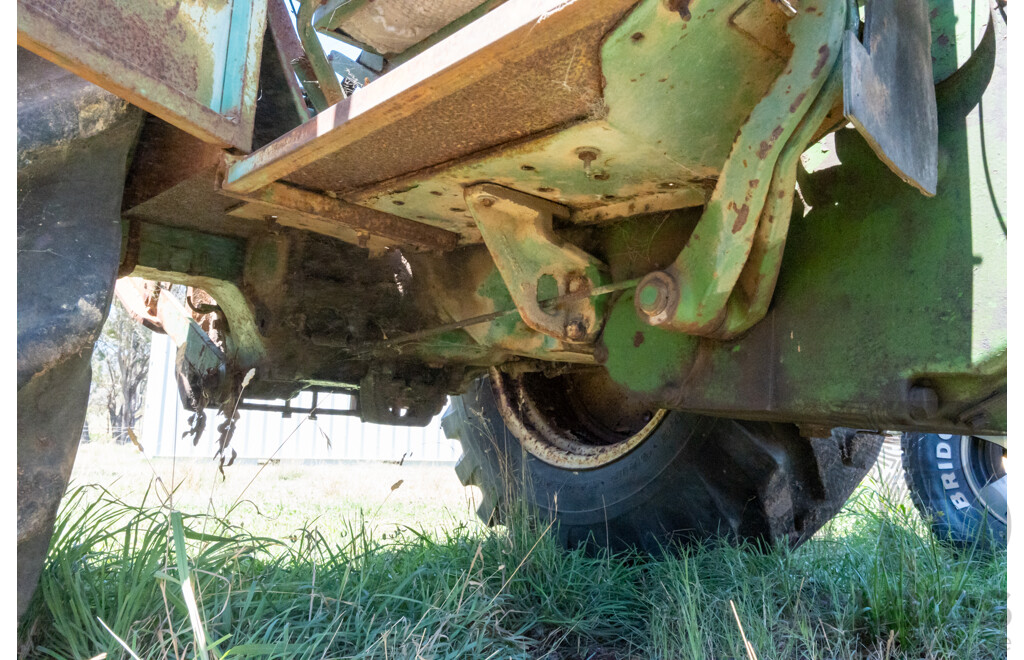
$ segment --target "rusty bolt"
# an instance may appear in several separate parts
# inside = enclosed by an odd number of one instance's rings
[[[600,150],[593,147],[581,147],[576,150],[577,157],[584,162],[586,167],[589,167],[590,163],[597,159],[600,154]]]
[[[566,289],[569,294],[575,294],[585,289],[589,284],[589,280],[583,275],[579,273],[572,273],[567,276],[566,281]]]
[[[565,326],[565,334],[568,339],[574,341],[580,341],[586,336],[587,330],[587,325],[585,321],[581,319],[577,319],[572,321]]]
[[[490,207],[494,205],[497,200],[492,196],[486,195],[482,195],[477,198],[479,204],[484,207]]]
[[[675,281],[669,274],[661,271],[656,271],[643,278],[636,288],[635,297],[635,303],[637,311],[649,324],[656,325],[668,320],[672,303],[678,296]]]

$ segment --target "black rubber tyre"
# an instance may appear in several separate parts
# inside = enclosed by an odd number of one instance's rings
[[[66,488],[81,435],[90,388],[92,348],[108,313],[120,259],[122,236],[120,210],[127,167],[144,114],[117,97],[19,47],[18,51],[17,296],[17,614],[22,616],[34,592],[48,550],[58,506]]]
[[[971,436],[905,433],[902,438],[904,475],[915,505],[937,538],[958,547],[1006,547],[1008,519],[1006,508],[1006,473],[1003,463],[1004,450],[999,445]]]
[[[460,439],[464,453],[455,470],[463,484],[478,486],[483,494],[478,514],[488,524],[498,524],[516,497],[523,497],[544,516],[556,519],[557,536],[565,547],[609,548],[615,551],[632,548],[656,554],[670,544],[722,537],[737,541],[802,543],[837,513],[875,461],[883,437],[836,429],[829,438],[802,439],[795,426],[731,420],[670,411],[646,439],[622,457],[593,469],[572,470],[552,465],[527,452],[500,413],[501,387],[492,387],[491,378],[512,378],[493,371],[491,377],[478,380],[461,397],[453,397],[442,424],[448,437]]]

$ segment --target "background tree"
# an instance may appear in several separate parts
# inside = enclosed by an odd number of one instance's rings
[[[127,429],[134,429],[141,417],[150,355],[151,332],[132,320],[119,301],[115,298],[105,325],[96,343],[92,359],[93,379],[91,398],[94,407],[104,408],[109,434],[118,443],[128,442]],[[91,428],[93,434],[99,429]]]

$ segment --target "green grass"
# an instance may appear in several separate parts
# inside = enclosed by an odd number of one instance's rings
[[[654,559],[633,556],[591,557],[558,549],[548,526],[519,511],[511,528],[486,529],[445,513],[423,525],[378,524],[368,507],[351,511],[343,522],[316,522],[275,538],[255,532],[251,507],[170,515],[149,492],[134,490],[132,502],[99,487],[78,487],[67,496],[36,601],[22,623],[21,638],[34,657],[92,658],[106,651],[108,658],[130,657],[110,630],[141,658],[191,658],[203,638],[213,657],[290,658],[535,658],[607,660],[611,658],[747,658],[743,635],[759,658],[985,658],[1006,656],[1006,554],[955,553],[934,540],[907,503],[891,503],[862,487],[837,519],[799,549],[779,547],[769,552],[719,545],[685,549],[676,556]],[[194,606],[182,584],[183,574],[195,590]],[[395,517],[388,505],[375,512]]]

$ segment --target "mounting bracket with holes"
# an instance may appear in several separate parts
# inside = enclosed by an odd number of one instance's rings
[[[567,218],[570,210],[561,205],[493,184],[479,184],[465,188],[465,199],[490,253],[524,322],[534,330],[570,343],[584,344],[593,342],[600,332],[604,317],[602,300],[585,297],[562,303],[551,309],[539,301],[569,294],[582,294],[610,281],[604,264],[596,258],[564,240],[553,231],[554,217]]]

